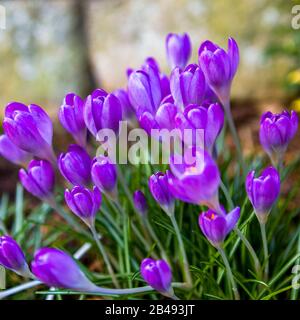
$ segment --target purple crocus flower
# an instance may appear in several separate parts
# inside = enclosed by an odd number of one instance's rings
[[[65,97],[61,106],[59,110],[58,116],[61,123],[64,128],[72,135],[78,145],[85,147],[86,143],[87,136],[87,132],[84,120],[83,113],[84,102],[82,98],[74,93],[68,93]]]
[[[172,215],[174,212],[174,199],[169,189],[168,183],[167,174],[163,174],[162,172],[158,172],[154,174],[149,178],[149,188],[152,195],[155,200],[168,215]]]
[[[175,155],[170,157],[170,172],[168,172],[168,182],[169,188],[173,196],[179,200],[195,204],[201,204],[206,205],[210,208],[219,212],[220,208],[218,198],[218,190],[220,182],[220,174],[217,165],[210,155],[206,151],[192,147],[186,149],[183,156]]]
[[[100,207],[101,203],[101,194],[97,187],[94,187],[92,191],[86,188],[80,186],[76,186],[71,190],[65,189],[65,200],[68,206],[72,212],[80,218],[90,227],[94,226],[95,217]]]
[[[16,146],[7,136],[8,135],[1,135],[0,138],[0,155],[7,159],[9,161],[17,165],[25,166],[32,158],[32,155]]]
[[[273,167],[269,167],[262,171],[261,176],[255,179],[255,171],[251,171],[247,176],[246,181],[246,189],[250,202],[251,202],[260,223],[266,223],[270,212],[272,207],[276,201],[279,195],[280,191],[280,176],[277,170]]]
[[[27,277],[30,277],[31,275],[29,268],[26,261],[25,256],[21,248],[17,242],[11,237],[7,235],[4,235],[0,237],[0,265],[4,266],[4,267],[13,271],[20,275]]]
[[[189,145],[195,145],[196,141],[201,142],[203,136],[204,140],[204,147],[211,155],[217,138],[222,130],[224,122],[224,112],[221,106],[217,103],[211,104],[207,107],[192,105],[187,106],[182,113],[178,113],[175,118],[176,127],[180,129],[182,133],[182,137],[184,137],[185,132],[186,128],[192,130],[192,138]],[[203,130],[196,130],[201,129]]]
[[[130,102],[129,99],[127,91],[123,89],[118,89],[114,91],[113,94],[118,98],[122,108],[122,112],[123,118],[124,119],[131,121],[135,118],[135,111]]]
[[[171,75],[170,82],[170,89],[176,105],[183,110],[186,106],[190,104],[194,104],[201,105],[205,97],[206,87],[204,75],[201,69],[195,64],[190,64],[182,71],[178,67],[173,70]]]
[[[158,70],[154,67],[152,65],[148,64],[141,70],[134,71],[130,74],[128,82],[128,93],[129,99],[136,112],[139,114],[141,114],[146,111],[151,112],[149,113],[154,114],[159,106],[162,99],[162,93],[160,81],[160,76]]]
[[[186,65],[190,57],[192,49],[191,42],[189,36],[185,33],[181,35],[179,34],[169,33],[167,36],[166,41],[166,45],[167,59],[172,69],[176,67],[182,68],[183,69]]]
[[[141,128],[143,128],[147,133],[149,135],[153,136],[152,129],[164,129],[171,130],[175,128],[175,117],[179,111],[179,109],[174,104],[170,103],[164,103],[159,107],[154,115],[147,111],[142,113],[139,117],[139,121]]]
[[[159,74],[161,91],[162,99],[169,95],[170,95],[170,82],[168,76],[161,72],[160,69],[159,65],[155,58],[151,57],[147,57],[149,58],[146,58],[141,68],[143,70],[147,73],[148,72],[148,68],[149,66],[155,69],[158,73]]]
[[[209,210],[199,215],[199,225],[203,233],[209,241],[214,247],[219,248],[230,231],[235,227],[240,216],[240,209],[241,208],[237,207],[230,212],[231,213],[221,215],[212,210]]]
[[[87,98],[84,107],[84,120],[87,127],[90,132],[96,137],[99,130],[104,129],[109,129],[113,130],[117,134],[119,131],[119,123],[122,119],[122,109],[121,104],[119,100],[115,95],[111,94],[107,94],[104,90],[100,89],[96,89]]]
[[[43,109],[36,105],[32,104],[28,106],[17,102],[12,102],[7,105],[5,109],[5,115],[3,123],[3,126],[5,133],[12,142],[19,148],[40,158],[55,162],[55,157],[52,148],[52,144],[53,128],[52,123],[47,113]]]
[[[136,190],[133,195],[133,197],[134,205],[136,209],[141,215],[141,216],[145,216],[147,213],[148,209],[147,200],[144,194],[141,190]]]
[[[91,159],[87,152],[81,147],[77,145],[70,145],[66,154],[60,154],[58,161],[58,167],[61,173],[67,181],[74,185],[78,185],[82,186],[90,184],[91,177],[90,173],[91,169]]]
[[[140,271],[143,278],[149,285],[159,292],[168,296],[172,295],[173,291],[171,286],[172,278],[172,272],[167,262],[163,260],[156,260],[149,258],[147,258],[142,261],[140,268]]]
[[[19,178],[22,184],[26,190],[35,196],[43,200],[50,201],[52,200],[55,180],[55,176],[54,171],[51,165],[48,161],[44,160],[33,160],[29,163],[27,171],[24,169],[20,169],[19,174]]]
[[[87,278],[73,259],[73,258],[66,253],[58,249],[52,248],[40,248],[35,254],[34,259],[31,264],[31,268],[34,275],[42,282],[51,287],[52,286],[54,287],[70,289],[78,291],[97,291],[97,287],[87,279]]]
[[[218,97],[221,102],[226,109],[228,105],[230,95],[231,83],[236,73],[238,67],[239,61],[239,50],[238,46],[236,42],[233,38],[228,38],[228,48],[227,52],[223,49],[217,45],[210,41],[204,41],[200,46],[198,51],[199,59],[199,63],[202,70],[205,76],[206,81]]]
[[[91,176],[94,183],[102,192],[114,200],[116,199],[117,195],[117,169],[115,164],[111,162],[111,160],[107,157],[101,155],[94,158],[92,162]]]
[[[284,111],[279,114],[274,114],[270,112],[267,112],[262,115],[260,126],[260,141],[264,149],[273,161],[277,158],[280,161],[282,161],[285,152],[291,139],[295,136],[298,128],[298,117],[296,111],[291,111],[291,113]]]

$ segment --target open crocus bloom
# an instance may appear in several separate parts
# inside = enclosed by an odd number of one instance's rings
[[[209,210],[199,215],[199,226],[203,233],[213,246],[217,248],[221,246],[224,240],[228,234],[235,226],[240,216],[240,209],[241,208],[237,207],[227,214],[223,212],[223,214],[221,215],[212,210]]]
[[[218,193],[218,189],[220,181],[220,176],[218,168],[216,164],[209,154],[204,150],[193,148],[188,148],[184,154],[184,156],[180,156],[176,155],[171,157],[170,162],[170,172],[168,172],[168,182],[170,190],[174,197],[183,201],[195,204],[202,204],[206,205],[210,208],[219,211]]]

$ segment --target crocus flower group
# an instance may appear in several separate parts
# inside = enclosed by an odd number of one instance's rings
[[[26,190],[38,198],[56,208],[55,197],[55,166],[69,185],[64,193],[65,201],[69,209],[89,227],[108,267],[109,272],[113,271],[108,258],[105,254],[96,231],[95,218],[100,208],[103,194],[119,209],[117,182],[119,173],[116,164],[103,155],[92,155],[87,143],[88,132],[96,139],[101,129],[113,131],[118,137],[121,119],[130,121],[132,126],[139,124],[150,136],[154,136],[153,129],[177,129],[181,135],[180,143],[184,150],[184,154],[177,154],[175,148],[172,152],[166,172],[152,172],[148,181],[148,187],[155,201],[171,219],[178,241],[187,285],[191,285],[191,275],[175,215],[175,201],[180,201],[208,207],[198,217],[199,228],[212,246],[219,250],[227,268],[229,263],[224,258],[223,243],[230,232],[237,227],[241,209],[235,206],[228,214],[219,202],[219,187],[222,183],[216,156],[216,143],[224,125],[224,111],[229,115],[231,85],[239,64],[239,49],[235,39],[229,38],[227,51],[211,41],[204,41],[198,49],[198,63],[188,64],[192,48],[189,36],[170,33],[166,39],[166,52],[171,71],[169,76],[161,72],[158,62],[152,57],[147,58],[140,69],[127,69],[128,80],[127,87],[109,93],[102,89],[96,89],[84,99],[73,93],[67,93],[59,109],[58,117],[62,126],[71,134],[76,143],[69,146],[66,152],[56,157],[52,146],[53,126],[49,116],[42,108],[34,104],[27,105],[17,102],[11,102],[6,106],[3,124],[4,133],[0,138],[0,154],[11,162],[24,167],[19,172],[20,181]],[[260,126],[260,142],[274,164],[279,163],[278,170],[274,167],[265,168],[259,177],[255,177],[255,170],[249,172],[245,182],[247,194],[263,230],[271,210],[279,197],[280,189],[280,169],[283,163],[283,157],[298,128],[298,117],[296,112],[283,111],[279,114],[266,113],[262,116]],[[61,250],[53,248],[41,248],[35,253],[30,270],[21,247],[11,236],[0,236],[0,264],[24,277],[35,277],[49,286],[60,287],[80,291],[99,292],[99,288],[86,277],[71,256]],[[171,267],[166,260],[147,258],[141,262],[140,269],[141,276],[151,287],[167,297],[174,298]],[[144,193],[139,188],[131,196],[130,201],[137,212],[144,218],[151,213]],[[185,139],[186,129],[190,134],[190,139]],[[134,292],[132,287],[123,293]],[[153,230],[148,234],[155,238]]]

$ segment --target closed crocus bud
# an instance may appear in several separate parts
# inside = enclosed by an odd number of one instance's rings
[[[201,105],[204,99],[206,87],[205,80],[202,70],[195,64],[188,65],[182,72],[178,67],[173,70],[171,76],[170,80],[170,84],[171,92],[175,102],[175,104],[183,110],[186,106],[190,104],[194,104]]]
[[[257,216],[259,222],[265,224],[267,220],[272,207],[276,201],[279,195],[280,191],[280,176],[277,170],[273,167],[269,167],[264,170],[258,178],[255,178],[255,171],[250,171],[246,179],[246,189],[250,202],[251,202]]]
[[[118,89],[113,92],[113,94],[119,99],[120,105],[121,103],[123,119],[129,120],[133,120],[131,119],[135,118],[135,111],[130,102],[126,90],[122,89]]]
[[[147,214],[148,208],[147,202],[146,198],[144,194],[141,190],[136,190],[133,195],[133,197],[134,205],[136,209],[141,215],[141,216],[145,216]]]
[[[84,186],[89,184],[91,180],[91,174],[90,176],[91,166],[91,159],[87,152],[81,147],[77,145],[70,145],[68,149],[67,153],[63,154],[63,153],[59,156],[58,163],[58,167],[61,173],[67,181],[74,185]]]
[[[26,261],[25,256],[21,248],[17,242],[14,239],[7,235],[4,235],[0,237],[0,265],[4,266],[4,267],[13,271],[20,275],[27,277],[30,277],[31,275],[29,268]]]
[[[81,145],[83,148],[86,145],[87,133],[83,115],[84,103],[83,99],[74,93],[68,93],[65,97],[61,106],[59,110],[58,116],[61,123],[64,128],[72,135],[75,140],[77,144]]]
[[[101,194],[97,187],[94,187],[92,191],[86,188],[80,186],[76,186],[71,190],[65,189],[65,200],[67,204],[71,211],[85,222],[89,227],[93,227],[95,219],[96,214],[99,210],[101,203]]]
[[[97,291],[97,287],[87,279],[87,278],[73,259],[73,258],[66,253],[58,249],[52,248],[40,248],[35,254],[34,259],[31,264],[31,268],[34,275],[42,282],[51,287],[63,288],[70,289],[77,291]]]
[[[158,70],[149,64],[144,67],[144,70],[140,70],[134,71],[130,74],[128,82],[128,94],[131,105],[134,107],[135,111],[141,113],[147,111],[154,115],[162,99],[162,94],[161,90],[160,77]]]
[[[171,286],[172,278],[172,272],[167,262],[163,260],[156,260],[149,258],[147,258],[142,261],[140,268],[140,271],[143,278],[150,286],[156,290],[164,295],[169,296],[173,296],[173,290]]]
[[[167,175],[162,173],[163,172],[158,172],[154,174],[149,178],[149,188],[151,193],[153,197],[156,201],[167,214],[171,216],[174,212],[174,199],[169,189]]]
[[[92,162],[91,176],[94,183],[102,192],[114,200],[116,200],[117,194],[117,169],[115,164],[111,162],[111,160],[107,157],[101,155],[94,158]]]
[[[220,211],[220,208],[218,198],[218,190],[220,182],[220,174],[217,165],[210,155],[206,151],[192,147],[185,150],[184,156],[175,155],[170,157],[170,172],[168,172],[168,180],[169,188],[173,196],[179,200],[195,204],[207,205],[211,209],[218,211]]]
[[[92,94],[87,97],[84,107],[84,120],[87,127],[90,132],[96,137],[99,130],[104,129],[112,129],[117,135],[119,132],[119,123],[122,119],[122,108],[119,99],[115,95],[111,94],[107,94],[104,90],[100,89],[96,89]]]
[[[166,96],[170,95],[170,82],[168,76],[160,72],[160,68],[158,62],[153,57],[149,57],[147,58],[146,58],[142,66],[141,65],[141,69],[147,73],[149,67],[153,68],[159,75],[160,80],[161,94],[161,99],[165,98]]]
[[[17,165],[26,165],[32,158],[32,154],[29,153],[23,150],[18,147],[5,135],[1,135],[0,138],[0,155],[7,159],[9,161]]]
[[[5,109],[5,115],[3,123],[3,126],[5,133],[12,142],[21,149],[34,155],[40,158],[55,162],[56,160],[52,148],[52,144],[53,128],[52,123],[47,113],[43,109],[36,105],[32,104],[28,106],[17,102],[12,102],[7,105]]]
[[[204,138],[204,147],[211,155],[217,138],[222,130],[224,122],[224,112],[222,107],[217,103],[210,105],[206,107],[194,105],[190,105],[186,107],[182,113],[178,113],[175,118],[176,127],[180,129],[182,133],[182,137],[185,138],[185,133],[189,133],[189,131],[184,131],[187,129],[191,129],[191,139],[185,139],[184,142],[191,146],[196,145],[196,143],[203,143],[202,138]],[[186,142],[185,140],[191,140]]]
[[[48,161],[44,160],[33,160],[29,163],[27,171],[24,169],[20,169],[19,174],[19,178],[22,184],[26,190],[35,196],[43,200],[52,201],[54,185],[55,181],[55,174],[53,169],[51,165]]]
[[[295,136],[298,128],[298,117],[296,111],[291,111],[291,113],[284,111],[279,114],[274,114],[270,112],[264,113],[261,119],[260,128],[260,141],[264,149],[271,158],[273,162],[278,161],[282,161],[285,152],[291,139]]]
[[[201,44],[198,51],[199,59],[199,63],[202,70],[205,76],[206,81],[219,98],[224,107],[227,107],[229,101],[231,85],[232,80],[236,73],[238,67],[239,61],[239,50],[238,46],[236,42],[233,38],[228,38],[228,48],[227,52],[223,49],[217,45],[210,41],[206,41]]]
[[[167,36],[166,41],[166,45],[167,59],[171,68],[173,69],[176,67],[183,69],[186,65],[190,57],[191,53],[191,42],[189,36],[185,33],[181,35],[179,34],[169,33]]]
[[[219,248],[221,247],[226,237],[231,230],[235,227],[240,216],[240,208],[238,207],[234,209],[229,213],[221,215],[212,210],[209,210],[199,215],[199,224],[200,228],[205,236],[214,247]]]

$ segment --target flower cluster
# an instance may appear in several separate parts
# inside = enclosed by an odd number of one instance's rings
[[[102,89],[96,89],[84,99],[73,93],[67,93],[58,112],[59,122],[76,142],[57,157],[52,147],[53,126],[49,116],[42,108],[34,104],[27,106],[16,101],[6,105],[3,124],[4,134],[0,138],[0,154],[13,163],[24,167],[19,170],[20,181],[28,192],[58,210],[55,185],[59,179],[54,176],[57,168],[68,187],[64,193],[65,202],[72,213],[83,221],[90,230],[99,248],[115,286],[119,284],[95,226],[95,219],[100,209],[103,195],[113,208],[125,214],[119,201],[118,182],[119,174],[117,166],[109,157],[94,154],[87,138],[90,133],[95,139],[100,129],[108,129],[119,135],[121,119],[130,121],[131,125],[139,124],[150,136],[153,129],[178,129],[181,133],[188,128],[193,134],[187,145],[183,140],[184,156],[173,152],[170,157],[169,168],[166,172],[152,172],[148,185],[150,193],[172,222],[178,241],[183,272],[187,285],[191,285],[191,278],[183,243],[175,217],[176,200],[207,207],[207,211],[200,213],[198,220],[200,229],[209,242],[219,250],[225,260],[223,244],[228,234],[234,229],[239,233],[238,224],[241,210],[238,206],[227,211],[219,201],[219,189],[223,181],[218,166],[218,152],[216,142],[223,129],[225,113],[230,116],[230,97],[231,85],[238,68],[239,60],[239,49],[235,39],[229,38],[227,51],[210,41],[204,41],[198,49],[198,63],[188,64],[192,48],[189,35],[169,34],[166,39],[166,52],[171,71],[169,76],[163,73],[154,58],[147,58],[139,70],[127,69],[128,79],[127,87],[109,93]],[[280,170],[288,144],[295,135],[298,127],[298,118],[295,112],[284,111],[280,114],[266,113],[262,116],[259,135],[262,146],[273,162],[273,167],[267,167],[257,179],[254,170],[248,173],[245,183],[248,196],[260,223],[265,225],[272,208],[279,197],[280,187]],[[50,248],[41,248],[35,253],[30,272],[24,254],[19,245],[9,236],[1,236],[0,241],[0,264],[26,277],[35,277],[49,286],[68,288],[73,290],[95,292],[101,290],[89,280],[70,256],[61,250]],[[164,256],[164,260],[145,259],[141,262],[140,271],[143,278],[150,286],[164,295],[174,298],[171,267]],[[151,236],[157,238],[147,220],[150,207],[142,189],[126,196],[140,215]],[[197,143],[200,128],[204,134],[204,145],[200,148]],[[140,287],[124,292],[142,292]]]

